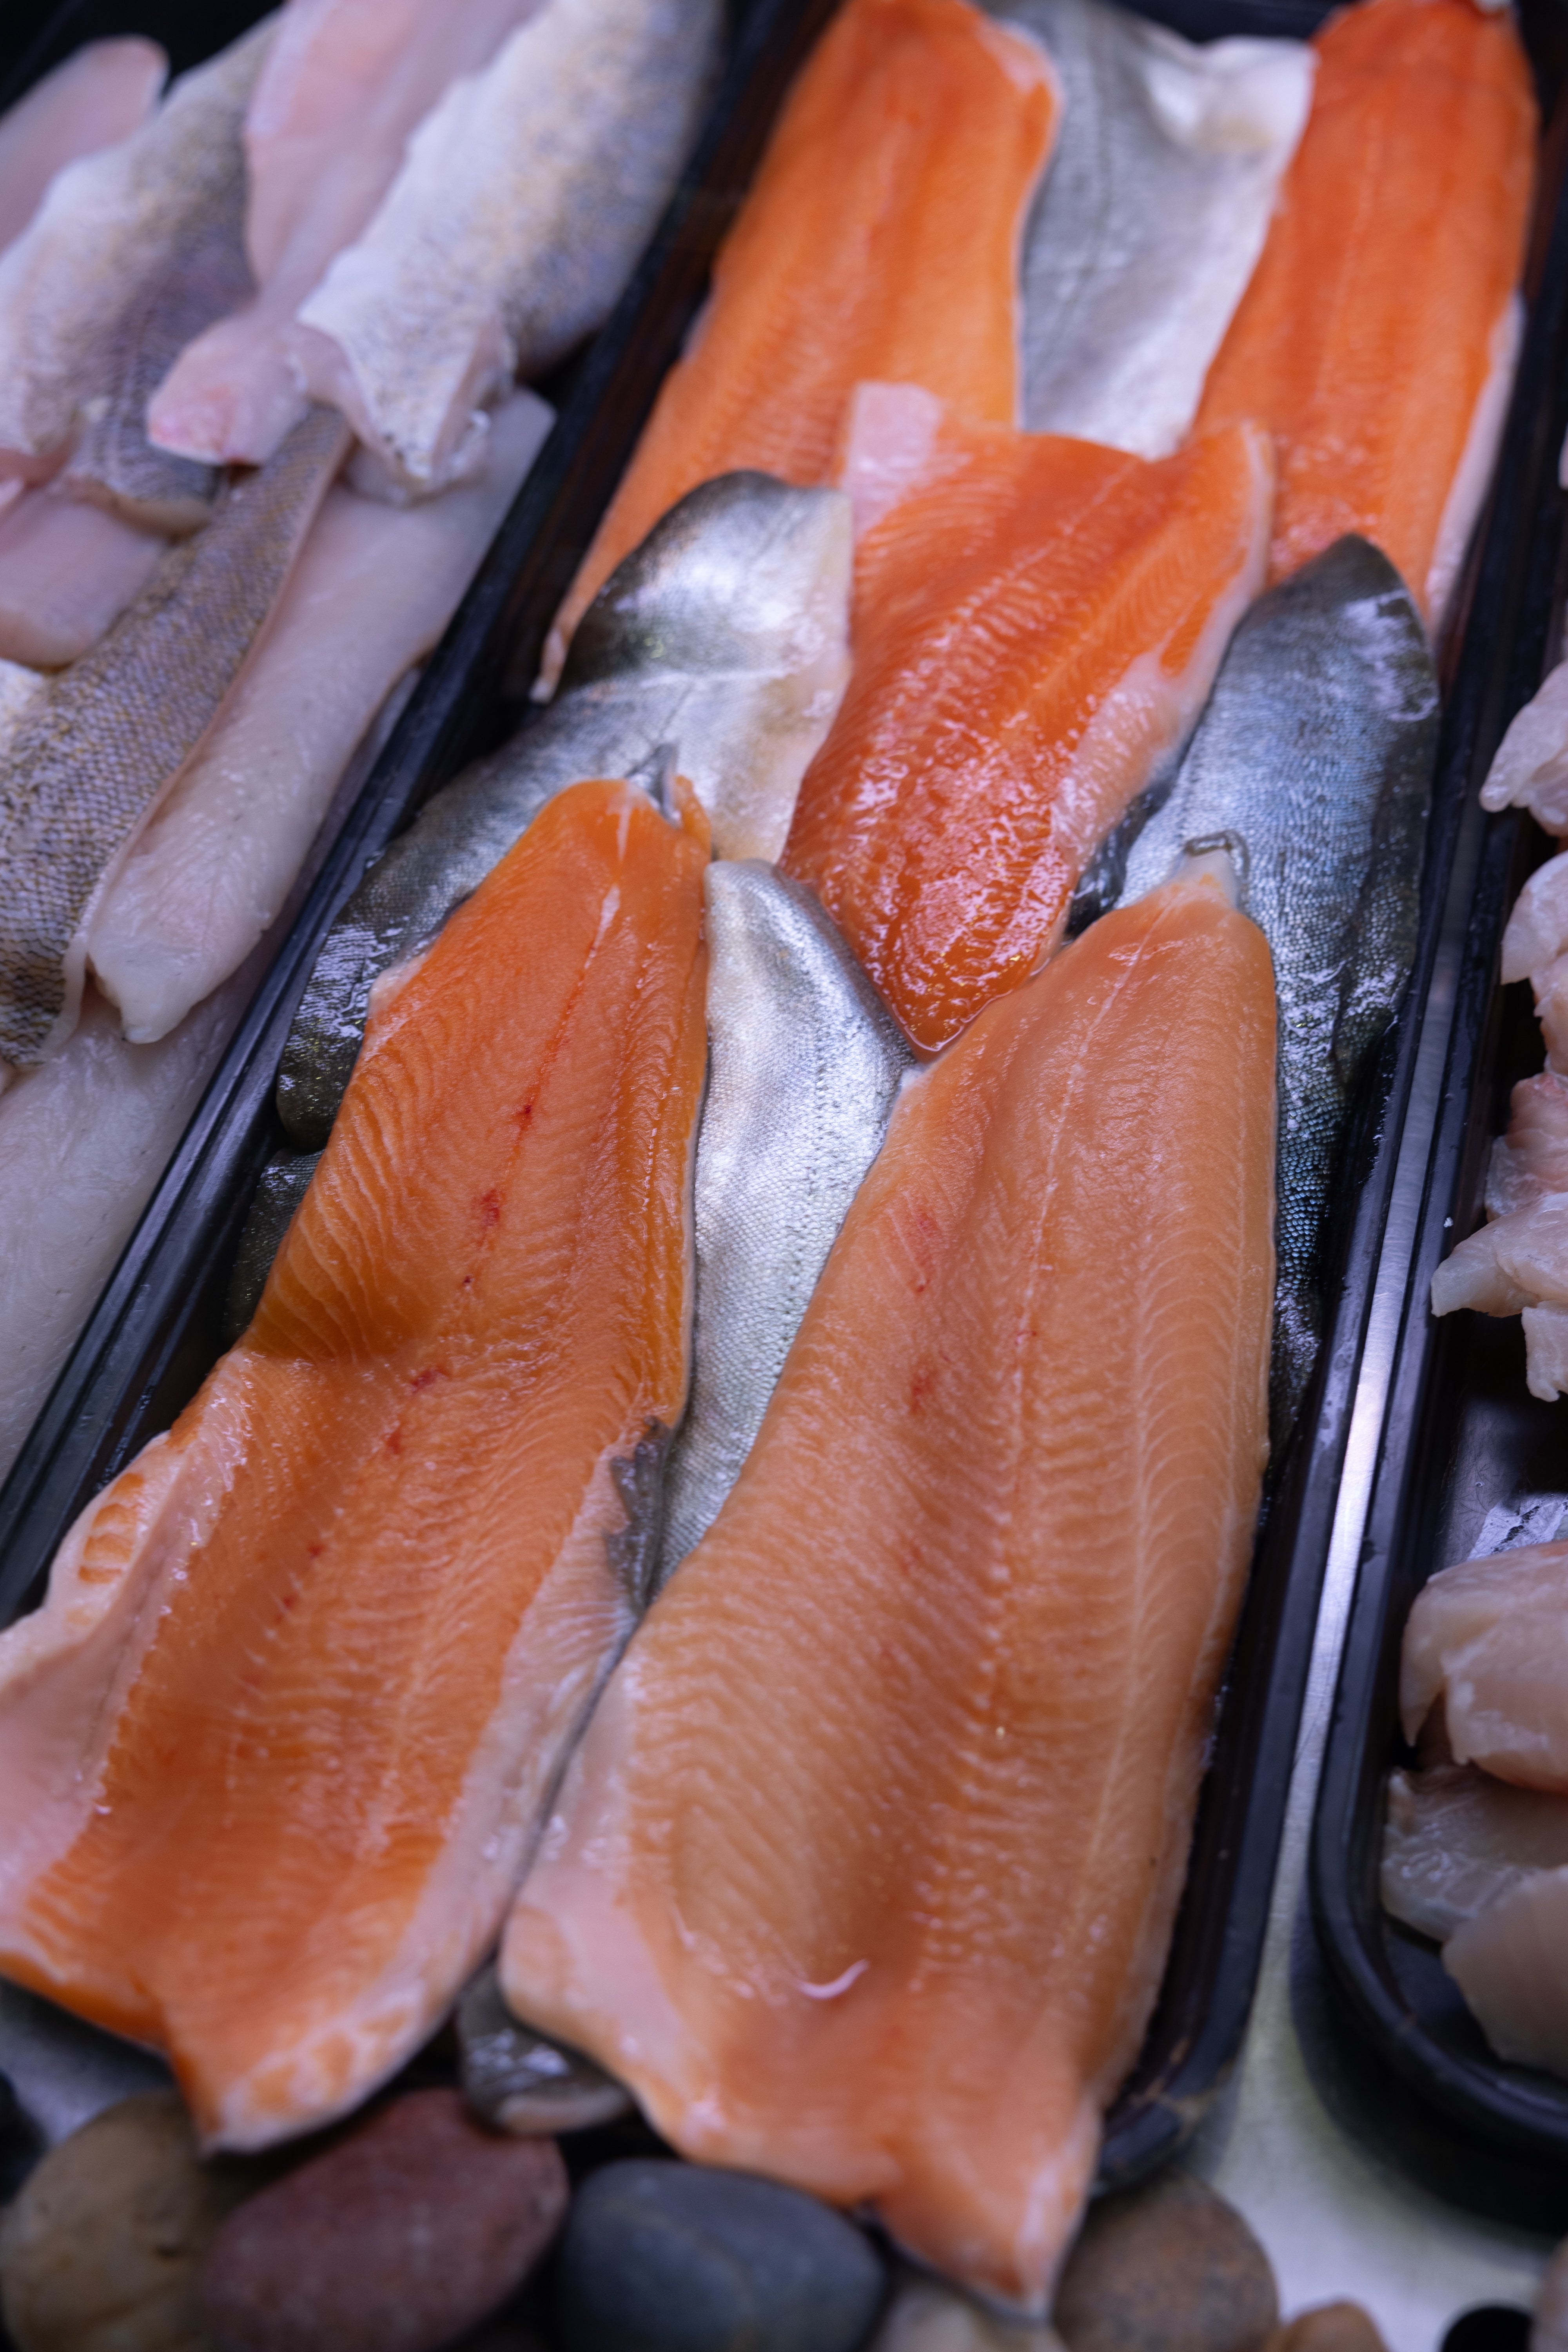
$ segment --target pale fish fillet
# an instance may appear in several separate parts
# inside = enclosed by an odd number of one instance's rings
[[[126,1044],[112,1009],[89,994],[75,1034],[54,1060],[21,1075],[0,1101],[0,1479],[8,1473],[195,1109],[248,997],[256,973],[247,971],[201,1005],[162,1044],[145,1048]]]
[[[1189,434],[1208,370],[1262,249],[1278,187],[1307,121],[1316,58],[1303,42],[1234,37],[1197,45],[1103,0],[995,0],[995,12],[1039,38],[1064,80],[1062,131],[1026,229],[1022,271],[1025,425],[1095,441],[1154,459],[1172,453]]]
[[[1404,1633],[1399,1703],[1406,1738],[1413,1741],[1436,1701],[1444,1699],[1447,1733],[1454,1758],[1521,1787],[1568,1792],[1568,1543],[1558,1542],[1504,1550],[1439,1571],[1418,1592]]]
[[[1568,1867],[1530,1874],[1503,1892],[1474,1918],[1462,1924],[1443,1948],[1443,1961],[1495,2051],[1502,2058],[1568,2076]]]
[[[152,120],[121,144],[74,163],[57,175],[31,226],[0,259],[0,471],[47,469],[73,430],[93,355],[114,320],[233,185],[244,110],[273,33],[269,17],[209,63],[181,78]]]
[[[1404,1923],[1440,1942],[1525,1877],[1542,1869],[1568,1869],[1568,1801],[1559,1794],[1512,1786],[1468,1766],[1441,1766],[1430,1771],[1391,1775],[1380,1884],[1383,1906]]]
[[[1528,808],[1545,832],[1559,835],[1568,835],[1568,663],[1554,668],[1535,696],[1513,719],[1497,752],[1481,792],[1482,806],[1494,813],[1512,804]]]
[[[243,135],[250,184],[246,243],[259,290],[255,300],[200,335],[178,356],[151,404],[150,436],[163,447],[211,462],[263,463],[296,419],[306,397],[288,354],[293,317],[336,255],[363,231],[402,164],[407,138],[455,77],[481,68],[537,0],[466,0],[458,10],[424,0],[289,0],[251,100]]]
[[[1494,1143],[1486,1183],[1486,1208],[1489,1219],[1498,1219],[1531,1205],[1551,1193],[1568,1193],[1568,1081],[1549,1071],[1517,1083],[1511,1094],[1510,1129]]]
[[[341,486],[330,491],[263,639],[217,726],[163,799],[103,892],[88,927],[87,955],[100,986],[121,1010],[126,1036],[139,1043],[160,1039],[239,963],[276,915],[321,823],[342,770],[395,685],[437,641],[553,419],[547,405],[527,393],[515,395],[496,416],[481,475],[436,500],[405,511],[364,499]]]
[[[56,497],[50,489],[28,488],[0,514],[0,657],[49,669],[65,668],[94,646],[149,582],[162,551],[161,541],[108,512]]]
[[[415,493],[437,488],[466,463],[479,405],[498,384],[546,369],[605,319],[655,224],[694,137],[717,58],[721,15],[717,0],[553,0],[513,34],[484,74],[458,79],[411,139],[406,163],[363,238],[340,255],[298,316],[315,333],[300,346],[306,380],[317,396],[341,404],[361,436]]]
[[[347,429],[331,411],[314,406],[257,477],[231,491],[220,517],[193,540],[164,553],[148,586],[101,642],[56,681],[0,760],[0,1057],[35,1063],[61,1045],[74,1028],[86,961],[86,924],[112,866],[218,715],[289,574],[347,446]]]
[[[1568,949],[1568,852],[1546,861],[1531,875],[1517,896],[1501,944],[1500,978],[1507,984],[1542,971]]]
[[[668,1469],[661,1582],[708,1530],[742,1466],[810,1297],[855,1192],[877,1152],[912,1055],[835,928],[812,896],[759,862],[719,863],[705,877],[710,1076],[699,1136],[695,1186],[696,1291],[691,1393]]]
[[[31,221],[55,174],[70,163],[128,139],[143,123],[157,97],[167,69],[167,57],[154,43],[135,37],[89,42],[40,80],[0,121],[0,253],[12,244]]]

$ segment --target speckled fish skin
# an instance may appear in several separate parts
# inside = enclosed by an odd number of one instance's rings
[[[696,132],[719,55],[720,0],[551,0],[537,16],[517,29],[482,75],[459,77],[411,138],[403,169],[363,237],[337,257],[297,316],[315,334],[299,346],[307,383],[316,396],[341,401],[359,433],[416,494],[436,489],[462,467],[475,409],[500,381],[543,371],[606,319],[657,220]]]
[[[314,406],[255,479],[231,493],[221,515],[204,533],[163,555],[148,586],[99,644],[58,678],[0,759],[0,1057],[26,1065],[42,1060],[68,1038],[77,1018],[86,953],[86,925],[97,895],[140,823],[211,726],[272,606],[348,446],[347,427],[333,412]]]
[[[245,107],[273,35],[269,17],[211,62],[183,77],[149,122],[131,138],[58,173],[31,225],[0,260],[0,470],[46,469],[72,430],[82,401],[101,388],[92,381],[93,364],[110,326],[168,267],[243,179],[241,133]]]
[[[861,1181],[877,1154],[912,1053],[835,927],[810,894],[758,862],[712,865],[704,879],[709,963],[710,1081],[699,1136],[695,1186],[696,1305],[690,1397],[668,1469],[661,1584],[710,1528],[742,1466],[822,1267]]]
[[[1278,1267],[1270,1408],[1277,1445],[1298,1411],[1318,1351],[1323,1314],[1318,1256],[1335,1166],[1357,1082],[1405,992],[1415,948],[1424,835],[1439,720],[1436,678],[1417,607],[1392,564],[1365,541],[1348,535],[1255,604],[1234,634],[1209,704],[1166,802],[1148,822],[1128,856],[1123,905],[1167,880],[1188,841],[1230,833],[1246,844],[1245,909],[1265,932],[1273,956],[1279,1007]]]
[[[1061,131],[1026,231],[1022,269],[1023,420],[1027,428],[1099,441],[1154,459],[1172,453],[1190,431],[1207,371],[1262,249],[1277,187],[1307,121],[1315,57],[1304,43],[1234,37],[1198,46],[1103,0],[995,0],[994,12],[1040,40],[1062,76],[1065,97]]]
[[[756,473],[735,473],[701,486],[679,502],[614,573],[580,626],[560,693],[514,740],[439,793],[365,877],[328,934],[285,1049],[279,1084],[279,1114],[295,1141],[312,1150],[323,1144],[354,1064],[374,981],[428,940],[558,790],[588,775],[628,775],[668,745],[710,815],[721,856],[775,856],[787,832],[801,777],[831,725],[848,674],[849,502],[837,491],[795,488]]]

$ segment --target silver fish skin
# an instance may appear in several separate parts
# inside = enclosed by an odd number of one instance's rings
[[[913,1055],[836,928],[810,893],[758,862],[715,863],[705,876],[710,1071],[695,1166],[695,1317],[689,1398],[667,1470],[660,1586],[713,1523],[747,1456],[808,1301],[853,1198],[877,1153]]]
[[[308,528],[347,450],[348,428],[333,411],[313,406],[262,471],[228,496],[220,515],[199,536],[163,554],[148,585],[100,641],[52,683],[0,755],[0,1058],[22,1065],[37,1064],[65,1043],[76,1024],[85,969],[87,922],[104,880],[162,792],[207,733],[276,600]]]
[[[1100,441],[1152,459],[1172,453],[1188,435],[1208,369],[1262,249],[1279,179],[1294,151],[1310,108],[1315,58],[1305,43],[1236,37],[1197,46],[1105,0],[986,0],[998,16],[1035,37],[1048,52],[1065,86],[1058,141],[1026,224],[1022,261],[1023,420],[1027,429]]]
[[[1120,903],[1129,903],[1166,881],[1188,844],[1226,840],[1243,874],[1242,909],[1264,929],[1273,957],[1279,1013],[1277,1278],[1270,1396],[1275,1443],[1287,1434],[1310,1377],[1324,1319],[1320,1253],[1331,1188],[1356,1085],[1404,995],[1415,950],[1423,847],[1439,724],[1438,688],[1426,632],[1410,593],[1384,555],[1360,538],[1347,535],[1253,604],[1234,634],[1199,728],[1163,803],[1147,821],[1129,853]]]
[[[830,727],[848,677],[848,606],[852,555],[849,503],[838,491],[794,488],[760,473],[738,472],[702,485],[677,505],[612,575],[580,626],[559,694],[506,746],[441,791],[367,874],[325,940],[284,1052],[277,1097],[289,1134],[305,1149],[321,1148],[353,1066],[374,981],[427,943],[556,792],[582,779],[626,777],[668,749],[708,810],[721,856],[776,856],[787,833],[801,778]]]

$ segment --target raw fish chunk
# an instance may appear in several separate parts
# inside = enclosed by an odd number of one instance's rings
[[[1399,1703],[1406,1738],[1413,1741],[1435,1702],[1443,1697],[1447,1736],[1454,1758],[1521,1787],[1568,1793],[1568,1543],[1552,1543],[1502,1551],[1439,1571],[1419,1592],[1405,1629]]]
[[[1506,1890],[1474,1918],[1462,1924],[1444,1948],[1443,1959],[1495,2051],[1505,2059],[1568,2075],[1568,1868],[1531,1873]]]
[[[1197,422],[1200,431],[1248,419],[1268,428],[1279,442],[1279,475],[1270,576],[1282,578],[1347,531],[1371,539],[1399,569],[1432,628],[1438,628],[1488,481],[1507,403],[1521,320],[1517,301],[1533,183],[1538,121],[1530,68],[1510,12],[1485,13],[1469,0],[1366,0],[1335,13],[1313,41],[1320,59],[1312,108],[1259,263],[1209,376]]]
[[[1568,853],[1548,860],[1532,873],[1522,887],[1511,910],[1501,945],[1500,978],[1506,984],[1542,971],[1568,950]]]
[[[159,540],[100,509],[61,499],[46,490],[28,488],[0,514],[0,657],[47,669],[64,668],[90,650],[146,585],[163,551]]]
[[[1024,211],[1051,146],[1058,110],[1055,71],[1036,45],[960,0],[845,0],[788,95],[750,195],[715,264],[710,299],[672,372],[559,617],[546,674],[552,678],[575,623],[620,561],[681,496],[710,477],[752,467],[804,487],[831,480],[850,394],[859,380],[919,383],[961,414],[1013,425],[1019,415],[1017,267]]]
[[[1056,943],[1072,891],[1091,853],[1162,764],[1176,756],[1212,686],[1230,633],[1260,583],[1272,488],[1268,441],[1249,427],[1211,437],[1156,464],[1089,443],[965,422],[914,387],[866,386],[857,396],[845,474],[858,512],[868,511],[860,477],[872,473],[880,513],[857,549],[854,676],[833,730],[803,782],[784,869],[816,890],[914,1044],[930,1051],[946,1045],[993,995],[1021,985]]]
[[[167,58],[155,43],[134,37],[89,42],[45,76],[0,121],[0,253],[9,247],[29,224],[56,173],[69,163],[128,139],[144,121],[156,99],[167,70]]]
[[[595,1712],[502,1944],[502,1988],[519,2015],[608,2065],[684,2154],[780,2178],[848,2206],[866,2200],[914,2255],[1004,2306],[1040,2312],[1094,2176],[1102,2110],[1135,2057],[1154,1999],[1183,1875],[1210,1717],[1251,1547],[1265,1448],[1275,1097],[1273,986],[1266,942],[1210,879],[1187,878],[1100,921],[1028,984],[991,1005],[947,1055],[909,1083],[816,1287],[746,1465],[713,1526],[663,1591]]]
[[[339,405],[403,486],[416,495],[437,489],[472,461],[479,406],[518,376],[541,373],[606,319],[665,205],[698,127],[719,52],[719,0],[546,0],[539,14],[517,28],[483,74],[458,78],[413,135],[403,167],[363,236],[339,254],[300,310],[298,357],[311,392]]]
[[[1028,428],[1107,443],[1151,458],[1170,455],[1190,432],[1208,370],[1262,249],[1278,187],[1308,117],[1316,57],[1295,41],[1233,37],[1196,44],[1105,0],[994,0],[997,12],[1039,37],[1063,79],[1063,126],[1025,234],[1022,282],[1025,423]]]
[[[1497,1219],[1533,1204],[1549,1194],[1568,1194],[1568,1080],[1546,1071],[1515,1085],[1510,1099],[1510,1121],[1507,1133],[1494,1143],[1487,1181],[1486,1206],[1489,1218]]]
[[[1554,668],[1534,698],[1515,715],[1496,754],[1481,793],[1482,806],[1495,812],[1512,804],[1527,807],[1546,832],[1561,836],[1568,833],[1568,663]]]
[[[88,2019],[168,2052],[207,2145],[258,2147],[354,2108],[422,2043],[493,1941],[560,1762],[630,1623],[661,1444],[686,1389],[690,1150],[704,1069],[701,885],[707,827],[692,803],[678,828],[626,785],[591,782],[562,795],[396,988],[384,992],[342,1117],[249,1327],[167,1436],[156,1438],[80,1518],[56,1559],[45,1607],[0,1638],[0,1783],[11,1828],[0,1861],[0,1969]]]
[[[393,509],[337,487],[329,493],[259,646],[216,729],[165,796],[106,888],[88,925],[87,955],[100,987],[121,1009],[126,1036],[141,1043],[161,1038],[242,961],[280,908],[349,760],[397,682],[437,641],[549,427],[552,413],[531,394],[521,394],[498,414],[481,476],[419,510]]]
[[[181,353],[151,403],[148,430],[163,447],[211,462],[263,463],[300,413],[306,395],[289,356],[293,317],[336,255],[365,228],[403,163],[407,138],[455,77],[481,68],[537,0],[466,0],[458,10],[425,0],[289,0],[250,102],[243,133],[249,192],[246,242],[259,291],[256,300],[197,338]]]
[[[1380,1885],[1384,1906],[1403,1922],[1440,1942],[1525,1876],[1542,1869],[1568,1868],[1568,1802],[1561,1795],[1508,1785],[1468,1766],[1444,1766],[1426,1772],[1391,1775]]]
[[[1438,1317],[1465,1308],[1499,1316],[1517,1314],[1531,1302],[1531,1291],[1522,1287],[1510,1267],[1507,1245],[1520,1228],[1513,1216],[1495,1220],[1459,1242],[1433,1275],[1431,1289],[1432,1313]],[[1559,1210],[1568,1209],[1568,1194],[1543,1196],[1516,1213],[1519,1219],[1532,1217],[1554,1200]]]
[[[1545,1402],[1552,1402],[1559,1393],[1568,1392],[1568,1307],[1538,1304],[1522,1308],[1521,1318],[1527,1352],[1527,1384],[1531,1394]]]

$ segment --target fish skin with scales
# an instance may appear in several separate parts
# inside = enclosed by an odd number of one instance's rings
[[[711,1525],[742,1466],[809,1299],[857,1190],[878,1152],[913,1054],[836,928],[810,893],[758,861],[713,864],[704,878],[709,947],[709,1083],[698,1139],[695,1183],[696,1285],[691,1390],[668,1470],[660,1586]]]
[[[1263,929],[1273,955],[1279,1005],[1278,1266],[1270,1396],[1274,1444],[1285,1437],[1306,1392],[1325,1323],[1320,1256],[1331,1186],[1357,1085],[1404,995],[1415,952],[1424,840],[1440,719],[1437,682],[1420,613],[1396,570],[1370,542],[1348,534],[1254,604],[1235,632],[1198,730],[1163,803],[1148,817],[1128,854],[1121,904],[1141,898],[1167,880],[1188,842],[1229,835],[1242,845],[1243,908]]]
[[[849,502],[839,491],[794,488],[762,474],[739,472],[702,485],[677,505],[612,575],[579,629],[559,693],[512,740],[440,791],[363,878],[325,940],[284,1050],[277,1091],[279,1114],[294,1142],[309,1150],[323,1145],[357,1055],[374,982],[423,948],[557,791],[589,777],[625,777],[668,748],[710,814],[720,856],[775,856],[787,830],[801,777],[832,722],[848,677]]]

